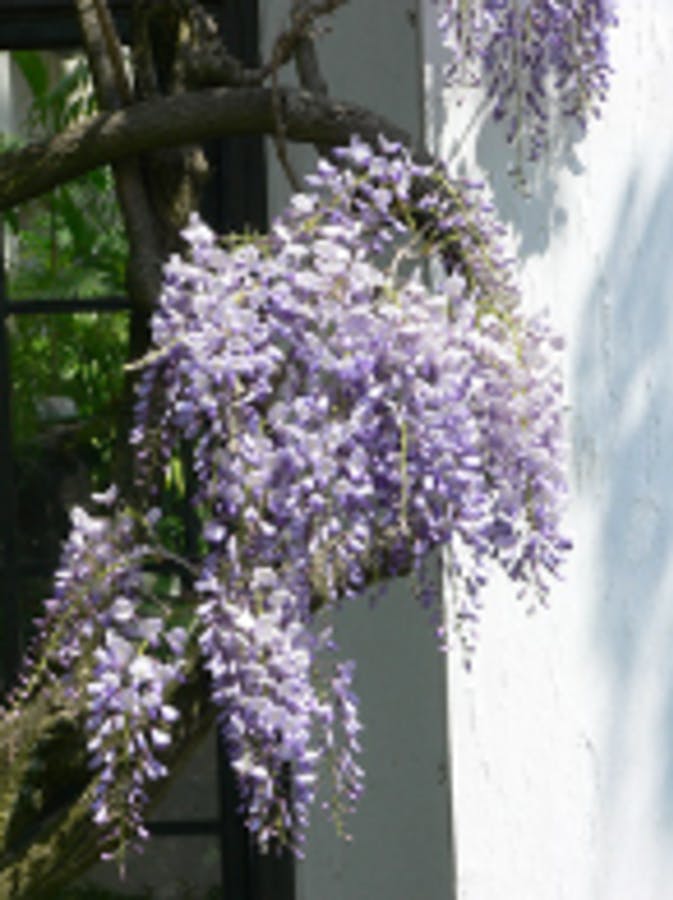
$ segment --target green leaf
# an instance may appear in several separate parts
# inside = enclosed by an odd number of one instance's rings
[[[12,58],[19,69],[27,84],[35,101],[45,99],[49,85],[49,74],[42,53],[32,50],[17,50],[12,52]]]
[[[186,494],[186,487],[183,463],[176,455],[170,461],[166,474],[166,486],[169,488],[174,488],[180,498]]]
[[[73,241],[75,253],[85,254],[90,252],[91,246],[97,235],[96,231],[88,220],[85,209],[74,200],[72,192],[67,185],[57,192],[56,212],[61,215]]]

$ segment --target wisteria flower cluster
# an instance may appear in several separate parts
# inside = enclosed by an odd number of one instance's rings
[[[359,751],[358,736],[361,726],[356,705],[348,703],[353,669],[333,660],[335,648],[329,628],[315,632],[281,578],[269,567],[257,567],[246,574],[237,555],[237,540],[228,541],[228,564],[218,563],[218,574],[210,567],[209,577],[197,586],[204,600],[198,612],[203,624],[201,647],[213,685],[213,698],[220,711],[220,723],[238,779],[246,823],[262,847],[280,841],[300,852],[317,786],[319,762],[329,755],[335,784],[335,819],[344,808],[353,809],[363,789],[362,772],[354,759]]]
[[[162,615],[148,615],[145,568],[155,551],[140,539],[148,530],[129,511],[115,507],[118,492],[114,486],[93,498],[103,513],[95,516],[78,506],[71,511],[71,530],[63,550],[52,597],[48,600],[11,705],[16,706],[47,680],[73,710],[84,707],[90,764],[95,776],[92,819],[103,829],[110,857],[115,857],[122,867],[127,849],[135,847],[147,836],[143,823],[147,783],[168,773],[159,756],[170,744],[169,730],[180,714],[167,700],[170,689],[181,680],[187,633],[181,626],[167,627]]]
[[[151,498],[148,512],[125,508],[114,489],[96,499],[102,514],[76,509],[55,584],[15,704],[19,704],[46,680],[83,719],[93,772],[93,820],[103,829],[108,853],[120,860],[145,838],[144,812],[153,782],[162,777],[180,713],[173,696],[182,677],[188,636],[170,598],[153,596],[152,564],[170,559],[188,573],[181,589],[180,615],[209,680],[220,727],[238,782],[247,825],[263,848],[280,841],[300,852],[321,776],[332,779],[331,809],[340,831],[363,791],[359,715],[352,662],[340,660],[328,617],[344,602],[394,575],[411,574],[444,642],[447,638],[441,597],[427,562],[434,548],[446,547],[460,636],[470,651],[483,587],[495,565],[522,589],[544,598],[569,546],[561,531],[564,479],[558,343],[543,319],[524,315],[495,218],[479,185],[452,179],[441,165],[419,165],[403,147],[381,139],[375,148],[355,138],[318,169],[265,236],[223,241],[195,216],[184,233],[184,253],[166,264],[162,294],[152,324],[153,347],[140,365],[135,421],[136,495]],[[180,559],[160,518],[168,474],[189,463],[189,495],[199,530],[190,559]]]
[[[28,651],[24,672],[17,690],[17,697],[28,697],[45,678],[63,688],[66,696],[78,690],[77,667],[85,661],[96,642],[108,615],[108,608],[114,595],[136,597],[141,588],[143,559],[147,551],[146,545],[138,544],[136,524],[128,512],[114,510],[118,491],[113,487],[104,495],[94,495],[94,500],[101,509],[101,515],[93,515],[77,505],[72,509],[70,533],[63,547],[59,566],[55,574],[53,594],[45,601],[43,616],[36,621],[36,632],[32,646]]]
[[[106,855],[117,860],[122,870],[128,848],[138,848],[148,835],[143,821],[148,799],[146,786],[169,773],[159,756],[171,743],[170,727],[180,717],[177,708],[168,701],[170,691],[181,679],[187,632],[179,626],[166,631],[161,617],[141,615],[136,598],[118,595],[106,612],[101,641],[94,651],[92,671],[88,685],[87,747],[91,755],[91,765],[97,773],[93,802],[93,821],[104,829],[106,840],[112,848]]]
[[[437,0],[439,7],[439,24],[450,58],[447,70],[451,84],[483,84],[493,102],[493,117],[505,124],[508,142],[515,141],[533,161],[547,145],[553,109],[558,109],[562,116],[574,120],[584,132],[591,114],[598,115],[608,87],[610,72],[608,47],[610,30],[616,23],[614,0],[505,0]]]
[[[350,809],[361,791],[357,716],[349,666],[338,668],[332,678],[317,679],[318,659],[334,649],[329,636],[315,636],[317,612],[361,591],[368,582],[411,571],[441,630],[441,604],[423,570],[430,550],[447,545],[465,641],[469,646],[481,590],[495,562],[518,584],[544,595],[568,547],[559,527],[563,492],[560,382],[555,340],[543,320],[524,317],[500,243],[501,234],[479,186],[452,181],[441,167],[418,166],[401,146],[381,140],[375,149],[356,139],[331,162],[325,161],[266,237],[226,246],[196,217],[185,232],[186,253],[167,264],[161,302],[153,322],[154,349],[147,358],[139,390],[135,436],[141,477],[149,490],[157,468],[167,470],[186,440],[193,446],[194,504],[201,518],[205,555],[197,590],[200,643],[250,827],[263,845],[277,837],[300,846],[322,756],[340,759],[334,777]]]

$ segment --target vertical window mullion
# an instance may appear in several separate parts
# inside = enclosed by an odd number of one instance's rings
[[[11,683],[18,667],[21,645],[20,615],[17,582],[16,509],[12,429],[11,398],[12,389],[8,327],[9,323],[9,304],[6,292],[4,246],[4,231],[0,226],[0,521],[1,525],[0,542],[2,549],[0,591],[2,606],[2,674],[5,687]]]

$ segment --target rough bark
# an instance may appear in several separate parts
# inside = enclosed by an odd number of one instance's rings
[[[47,140],[33,143],[0,156],[0,211],[37,196],[64,182],[102,165],[138,155],[157,148],[178,146],[228,135],[251,134],[273,134],[275,127],[272,92],[269,88],[213,88],[143,101],[123,109],[102,113]],[[408,133],[394,124],[356,104],[317,97],[305,91],[283,88],[280,92],[287,138],[292,141],[333,145],[346,144],[353,133],[373,141],[379,133],[408,145],[412,143]]]
[[[132,307],[141,314],[148,314],[153,307],[160,285],[162,254],[157,235],[157,221],[150,204],[138,160],[132,156],[116,161],[113,167],[114,182],[129,244],[128,289]],[[114,29],[114,24],[105,0],[76,0],[76,4],[84,47],[93,78],[100,109],[108,111],[119,110],[131,101],[131,92],[123,65],[121,45]]]

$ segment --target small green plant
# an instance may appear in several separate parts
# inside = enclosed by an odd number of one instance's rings
[[[55,190],[39,200],[5,215],[10,234],[7,290],[12,300],[95,297],[124,294],[127,246],[109,169],[100,169]],[[126,353],[128,324],[126,315],[86,314],[16,316],[10,324],[13,382],[14,433],[18,449],[31,443],[37,435],[46,397],[68,397],[84,425],[82,435],[104,463],[108,462],[112,445],[117,402],[122,388],[122,369]],[[31,101],[24,125],[28,137],[58,131],[96,109],[88,69],[83,59],[70,60],[55,78],[43,54],[33,51],[17,51],[12,58],[30,91]]]
[[[49,411],[48,398],[69,398],[76,413],[76,420],[82,424],[77,433],[103,465],[107,465],[112,447],[123,379],[127,325],[125,314],[101,314],[51,315],[45,314],[15,318],[10,324],[13,382],[13,415],[15,442],[19,452],[37,438],[42,420],[47,417],[53,419],[57,417]]]

